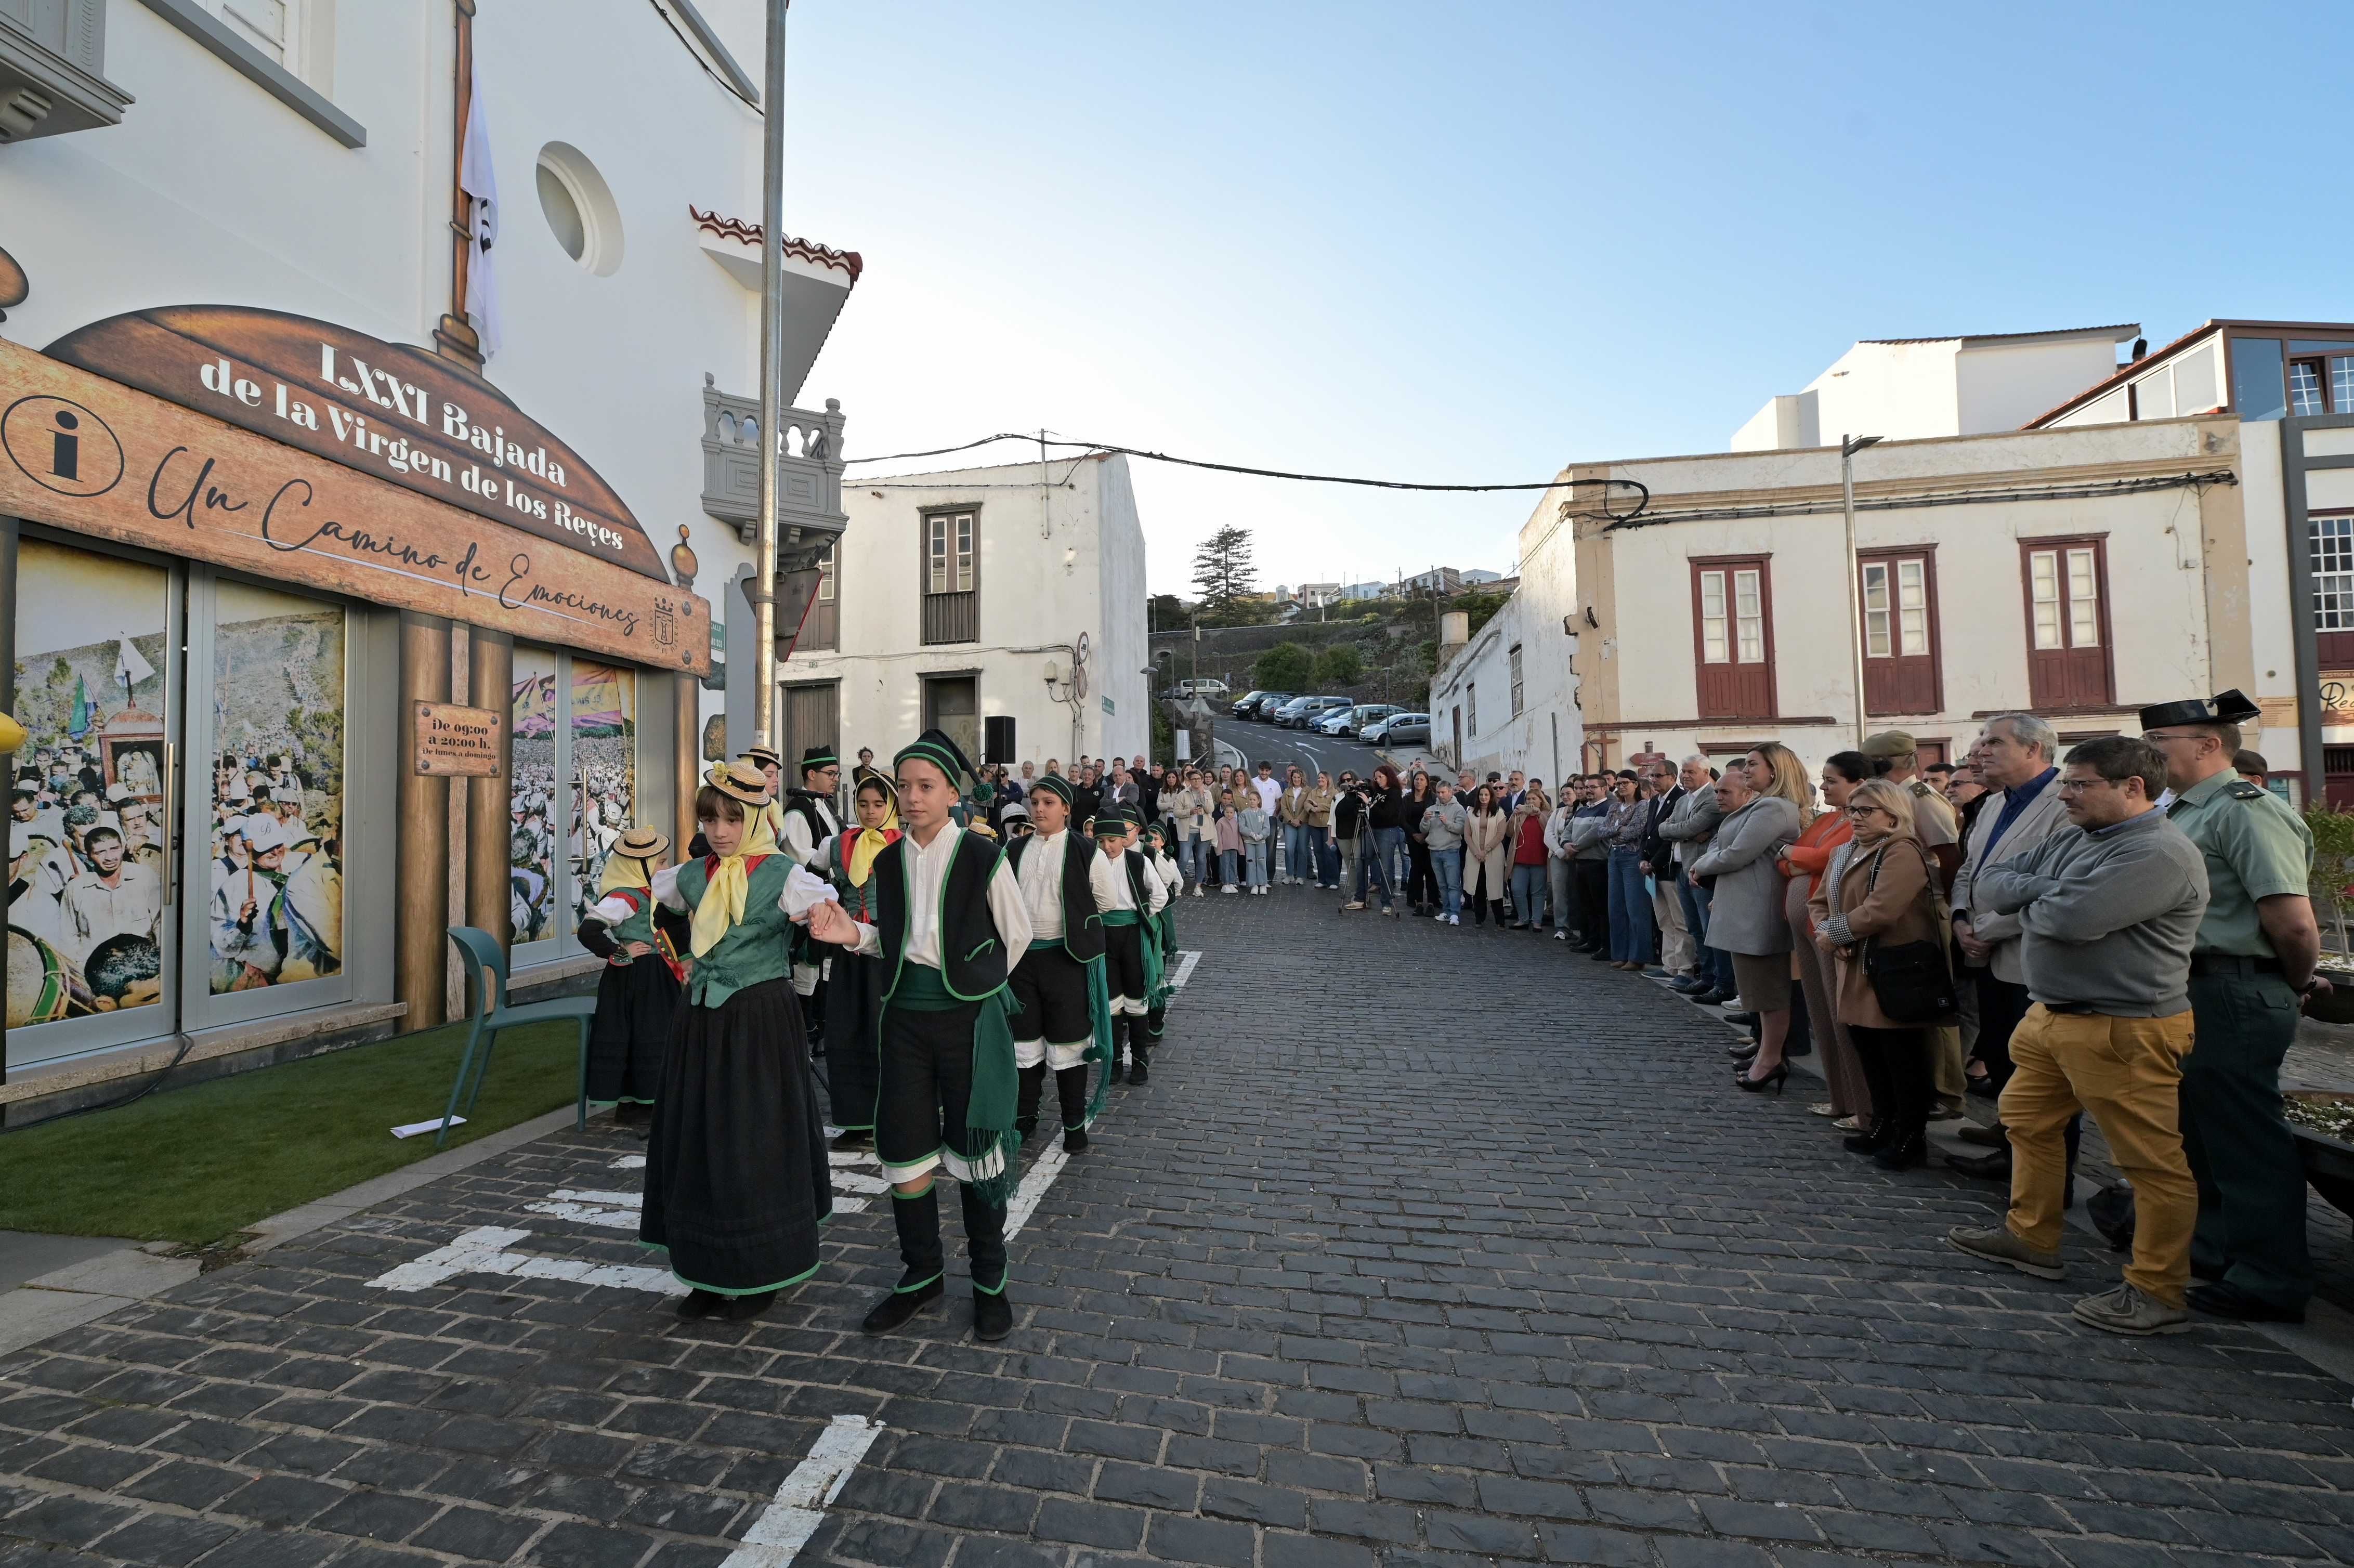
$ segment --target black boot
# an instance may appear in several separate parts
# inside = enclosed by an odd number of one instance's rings
[[[810,995],[800,999],[809,1053],[812,1059],[822,1059],[825,1056],[824,1031],[826,1013],[827,982],[822,978]]]
[[[1081,1152],[1088,1147],[1089,1139],[1086,1128],[1087,1100],[1088,1070],[1085,1063],[1072,1067],[1057,1069],[1055,1075],[1063,1128],[1063,1149],[1067,1155]]]
[[[985,1341],[1002,1340],[1012,1330],[1012,1309],[1005,1294],[1007,1253],[1004,1233],[1004,1211],[987,1202],[971,1185],[959,1184],[970,1269],[975,1290],[975,1337]]]
[[[1925,1127],[1905,1128],[1872,1156],[1874,1163],[1891,1171],[1901,1171],[1926,1165],[1928,1149]]]
[[[1868,1131],[1860,1131],[1843,1139],[1843,1147],[1850,1152],[1861,1155],[1875,1155],[1896,1140],[1898,1128],[1892,1118],[1878,1118]]]
[[[1130,1065],[1128,1081],[1131,1086],[1140,1086],[1149,1082],[1149,1065],[1153,1044],[1141,1029],[1131,1027],[1129,1033]]]
[[[1024,1143],[1035,1131],[1045,1067],[1043,1062],[1018,1068],[1017,1113],[1013,1125]]]
[[[936,1182],[919,1193],[908,1196],[894,1190],[892,1209],[903,1262],[903,1276],[898,1287],[870,1311],[863,1325],[867,1333],[884,1333],[898,1328],[942,1295],[944,1263]]]

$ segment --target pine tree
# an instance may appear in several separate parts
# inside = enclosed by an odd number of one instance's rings
[[[1202,595],[1201,608],[1204,620],[1222,614],[1238,599],[1252,593],[1255,573],[1250,557],[1250,535],[1247,529],[1228,525],[1213,534],[1196,556],[1192,580]]]

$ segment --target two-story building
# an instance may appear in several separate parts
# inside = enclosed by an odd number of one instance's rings
[[[685,841],[705,724],[723,711],[714,623],[740,620],[717,590],[746,570],[761,442],[745,424],[758,365],[761,93],[740,62],[762,58],[761,6],[741,0],[655,8],[617,0],[363,5],[319,0],[53,0],[0,10],[0,594],[7,605],[0,701],[31,733],[16,763],[5,1098],[135,1066],[185,1036],[192,1062],[350,1040],[438,1023],[460,998],[447,926],[470,923],[510,943],[519,984],[555,981],[583,966],[572,927],[620,830],[651,823]],[[781,432],[786,561],[817,556],[839,532],[842,413],[794,413]],[[786,390],[795,393],[860,270],[858,257],[798,240],[788,246]]]

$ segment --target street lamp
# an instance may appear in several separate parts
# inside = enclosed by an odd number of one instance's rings
[[[1842,436],[1840,446],[1846,560],[1847,567],[1857,747],[1861,751],[1867,730],[1864,666],[1865,656],[1860,567],[1858,559],[1853,485],[1853,455],[1882,440],[1876,436]]]

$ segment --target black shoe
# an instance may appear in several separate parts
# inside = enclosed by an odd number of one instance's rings
[[[983,1343],[1004,1340],[1013,1328],[1012,1308],[1002,1290],[993,1294],[975,1288],[973,1336]]]
[[[1686,994],[1685,1000],[1700,1006],[1713,1006],[1723,998],[1712,989],[1702,989]]]
[[[864,1319],[863,1330],[867,1334],[887,1333],[901,1327],[932,1304],[941,1299],[944,1290],[942,1281],[936,1277],[928,1283],[912,1290],[892,1292],[875,1306]]]
[[[2012,1175],[2012,1154],[2008,1146],[1983,1156],[1946,1155],[1943,1160],[1948,1168],[1967,1175],[2008,1182]]]
[[[1149,1082],[1148,1058],[1140,1054],[1133,1055],[1127,1082],[1132,1086],[1143,1086]]]
[[[1076,1127],[1066,1128],[1063,1135],[1063,1150],[1067,1155],[1085,1151],[1089,1147],[1089,1139],[1086,1129]]]
[[[728,1304],[728,1298],[717,1293],[695,1287],[675,1308],[677,1316],[683,1319],[693,1320],[711,1318],[725,1313]]]
[[[1745,1062],[1754,1057],[1760,1047],[1760,1043],[1753,1038],[1727,1047],[1727,1055],[1735,1062]]]
[[[1744,1027],[1755,1027],[1759,1022],[1758,1014],[1755,1012],[1744,1011],[1726,1011],[1723,1015],[1725,1022]]]
[[[1037,1120],[1035,1116],[1017,1117],[1013,1125],[1022,1144],[1026,1144],[1036,1131]]]
[[[1712,991],[1712,984],[1700,977],[1687,975],[1674,977],[1669,981],[1670,989],[1688,997],[1693,996],[1704,991]]]
[[[1618,961],[1612,958],[1609,951],[1606,948],[1593,950],[1589,955],[1590,961],[1615,963]]]
[[[2186,1305],[2203,1314],[2241,1321],[2301,1324],[2306,1319],[2304,1308],[2283,1308],[2232,1283],[2219,1281],[2190,1287],[2186,1295]]]
[[[652,1123],[653,1107],[649,1103],[633,1101],[620,1101],[614,1107],[613,1119],[618,1126],[640,1126]]]
[[[1965,1092],[1967,1096],[1991,1100],[1999,1100],[2000,1090],[1994,1086],[1990,1075],[1967,1078]]]
[[[1854,1133],[1844,1138],[1842,1145],[1847,1151],[1860,1155],[1874,1155],[1890,1146],[1898,1138],[1893,1121],[1883,1120],[1876,1123],[1870,1130]]]
[[[852,1128],[843,1130],[829,1143],[829,1149],[834,1151],[851,1152],[863,1150],[872,1147],[873,1138],[872,1128]]]
[[[1778,1096],[1789,1074],[1787,1062],[1779,1062],[1762,1078],[1751,1078],[1744,1070],[1736,1075],[1735,1081],[1744,1091],[1759,1092],[1770,1086]]]
[[[1872,1157],[1874,1162],[1882,1168],[1893,1171],[1900,1171],[1925,1165],[1927,1155],[1926,1131],[1914,1130],[1895,1139]]]
[[[730,1298],[724,1315],[728,1321],[744,1321],[758,1317],[773,1304],[779,1292],[775,1290],[737,1296]]]

